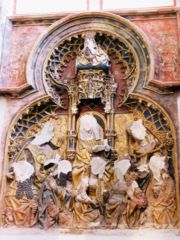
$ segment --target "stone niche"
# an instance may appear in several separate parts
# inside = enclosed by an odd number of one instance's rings
[[[26,80],[31,86],[23,97],[29,101],[22,109],[18,110],[16,115],[10,124],[6,139],[5,157],[3,163],[3,175],[1,187],[1,226],[34,227],[40,227],[46,229],[56,226],[72,230],[77,228],[84,229],[101,228],[105,229],[118,228],[143,228],[148,226],[162,228],[177,226],[179,221],[179,192],[176,132],[175,126],[170,116],[160,103],[166,98],[166,94],[171,94],[168,90],[164,91],[151,83],[158,81],[158,75],[162,70],[157,67],[159,63],[153,44],[137,25],[126,19],[110,13],[83,13],[66,17],[52,24],[38,39],[26,63]],[[157,101],[159,95],[161,100]]]

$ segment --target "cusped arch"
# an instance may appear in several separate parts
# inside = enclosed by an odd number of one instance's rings
[[[33,136],[34,133],[29,130],[36,125],[40,127],[39,123],[42,121],[46,121],[46,118],[50,116],[54,116],[57,114],[67,114],[67,111],[55,104],[49,96],[45,96],[37,99],[30,103],[21,110],[16,116],[9,127],[9,130],[7,134],[6,145],[6,162],[12,162],[16,157],[23,146],[23,142],[29,138]],[[178,163],[176,154],[177,150],[176,141],[176,130],[172,120],[166,111],[159,104],[148,97],[141,94],[133,93],[129,97],[129,98],[124,105],[125,105],[128,110],[133,113],[135,119],[138,118],[142,118],[144,121],[147,128],[152,131],[157,135],[158,133],[158,139],[168,146],[172,146],[172,163],[177,184],[178,182]],[[153,120],[153,114],[157,115],[156,116],[156,120]],[[6,171],[6,169],[3,170]]]
[[[56,22],[49,27],[46,32],[41,35],[37,41],[29,57],[26,70],[26,76],[29,82],[35,82],[37,87],[41,83],[45,73],[44,74],[48,59],[47,60],[47,56],[50,58],[54,53],[59,46],[61,47],[62,44],[65,40],[70,41],[74,37],[82,36],[84,32],[91,31],[95,32],[99,34],[104,34],[113,38],[111,39],[117,39],[128,47],[123,51],[132,51],[133,61],[136,66],[136,78],[133,90],[134,90],[138,83],[142,86],[148,84],[148,82],[154,78],[155,72],[155,58],[153,49],[149,40],[145,34],[135,24],[124,18],[114,14],[110,13],[96,12],[91,13],[87,13],[75,14],[64,18]],[[47,85],[44,80],[44,86],[47,93],[51,95],[49,88],[52,87]]]
[[[40,126],[51,118],[55,118],[56,114],[61,114],[64,110],[52,101],[50,97],[45,96],[35,100],[20,111],[14,119],[9,128],[6,141],[6,151],[4,164],[3,169],[3,179],[1,185],[1,189],[5,189],[1,193],[1,200],[2,206],[4,201],[4,192],[7,188],[6,183],[6,173],[9,166],[12,162],[17,160],[19,154],[24,147],[27,141],[33,137],[33,134],[35,134],[34,129],[40,129]],[[149,131],[152,131],[167,148],[170,147],[169,151],[169,159],[172,163],[173,171],[173,176],[175,181],[176,193],[176,202],[179,215],[179,187],[178,166],[178,162],[176,154],[177,150],[176,141],[176,132],[175,127],[171,119],[166,111],[157,103],[151,99],[147,97],[140,94],[131,93],[129,98],[124,105],[134,114],[134,119],[139,118],[143,119],[145,125]],[[152,112],[157,114],[161,125],[156,121],[152,121],[154,115],[150,116]],[[32,117],[35,121],[32,125]],[[20,127],[22,131],[19,131]]]

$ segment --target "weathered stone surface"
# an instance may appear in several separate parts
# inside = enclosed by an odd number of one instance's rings
[[[172,82],[172,83],[176,82],[180,82],[179,62],[178,35],[178,28],[177,21],[176,17],[172,18],[152,19],[140,20],[136,20],[134,21],[137,26],[138,26],[143,30],[150,40],[152,44],[155,55],[157,58],[157,74],[156,79],[161,81],[162,82]]]
[[[5,35],[5,37],[4,42],[8,41],[8,44],[6,44],[4,50],[3,48],[1,75],[1,87],[4,88],[16,88],[21,87],[27,83],[26,78],[26,66],[27,60],[35,42],[40,35],[47,27],[48,26],[12,26]]]

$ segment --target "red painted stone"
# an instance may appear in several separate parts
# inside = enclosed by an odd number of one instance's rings
[[[2,76],[4,80],[4,85],[1,87],[18,87],[25,84],[26,82],[25,70],[28,57],[32,49],[35,42],[40,35],[47,27],[48,26],[14,26],[9,34],[10,40],[10,46],[6,49],[6,54],[4,54],[2,70]]]
[[[153,48],[157,57],[158,70],[158,74],[157,79],[164,82],[173,82],[180,81],[179,65],[178,40],[177,19],[175,18],[166,18],[162,19],[155,19],[139,20],[135,20],[134,23],[144,31],[147,36],[150,40]]]

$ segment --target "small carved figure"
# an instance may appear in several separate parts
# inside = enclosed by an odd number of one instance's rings
[[[155,227],[164,227],[162,228],[169,227],[175,225],[177,220],[176,215],[175,189],[175,185],[173,180],[169,174],[166,165],[164,156],[153,155],[150,159],[149,163],[149,167],[153,174],[152,179],[148,187],[147,192],[148,199],[149,203],[149,206],[147,210],[149,222],[152,222]]]
[[[37,194],[36,190],[34,186],[34,168],[30,163],[25,160],[20,160],[22,161],[15,162],[12,164],[10,169],[12,170],[8,175],[12,180],[12,181],[9,186],[8,190],[5,196],[5,211],[4,216],[5,224],[7,225],[11,225],[13,221],[15,225],[19,227],[31,227],[37,223],[37,209],[38,203]]]
[[[44,168],[44,164],[48,159],[52,159],[56,158],[57,154],[59,154],[58,149],[59,151],[59,147],[55,146],[52,142],[52,140],[54,136],[54,127],[52,123],[53,122],[47,121],[42,127],[40,131],[36,134],[34,138],[28,146],[28,148],[34,156],[35,177],[35,184],[39,190],[41,188],[42,184],[46,178],[48,174],[48,171]]]
[[[116,179],[115,181],[110,188],[106,190],[105,194],[107,195],[108,192],[108,199],[106,196],[105,204],[105,221],[109,228],[110,227],[118,227],[118,225],[122,223],[124,224],[127,206],[127,185],[125,181],[124,177],[131,164],[129,160],[127,159],[123,159],[125,160],[116,161],[114,165],[114,170]]]
[[[136,181],[138,177],[138,173],[133,171],[128,171],[125,176],[125,180],[128,187],[127,193],[128,195],[127,212],[126,217],[126,221],[129,228],[137,227],[138,226],[142,224],[144,224],[145,212],[146,209],[148,205],[148,200],[145,194],[139,187],[137,181]]]
[[[45,161],[44,164],[44,168],[47,170],[48,174],[48,175],[42,184],[39,194],[38,213],[39,211],[38,218],[39,222],[43,228],[47,229],[53,225],[58,222],[59,212],[59,210],[57,206],[56,194],[55,193],[56,188],[56,184],[55,180],[53,176],[53,173],[60,159],[60,157],[58,156],[54,159],[50,159]]]
[[[84,47],[80,52],[76,60],[76,65],[77,69],[84,69],[88,67],[92,69],[93,67],[96,68],[104,68],[108,69],[109,67],[109,63],[110,61],[108,56],[102,48],[98,45],[97,44],[94,38],[94,34],[92,32],[88,32],[85,36]]]
[[[102,133],[103,131],[101,127],[94,116],[90,114],[86,114],[81,117],[80,116],[79,127],[79,131],[77,145],[76,158],[74,162],[73,163],[73,170],[72,174],[74,187],[78,189],[82,176],[86,176],[89,177],[90,175],[90,164],[92,152],[92,148],[100,143],[102,139]]]
[[[149,159],[148,158],[150,153],[154,152],[156,147],[157,143],[153,135],[146,130],[148,129],[145,128],[141,119],[140,119],[131,123],[127,130],[127,131],[129,135],[129,153],[133,162],[139,163],[139,165],[145,164],[147,163]]]
[[[92,157],[91,164],[90,175],[91,176],[82,178],[80,186],[78,192],[78,194],[75,199],[76,201],[74,204],[75,219],[80,225],[82,222],[84,227],[94,227],[98,226],[102,222],[104,211],[103,198],[102,200],[103,194],[103,182],[102,178],[105,170],[106,162],[102,157]]]
[[[151,174],[148,167],[148,164],[143,164],[137,167],[138,176],[137,181],[137,182],[140,189],[144,192],[146,192],[146,190],[148,186],[151,179]]]
[[[82,178],[82,180],[78,190],[78,193],[75,199],[74,206],[74,218],[78,227],[83,227],[81,228],[88,227],[92,227],[96,226],[100,224],[100,214],[99,207],[95,198],[96,198],[96,189],[94,185],[90,190],[89,185],[89,180],[86,176],[86,178]]]
[[[71,175],[72,167],[70,162],[66,160],[59,161],[60,157],[55,159],[51,159],[45,162],[45,166],[49,171],[49,175],[44,182],[40,191],[40,196],[38,208],[39,212],[39,221],[42,226],[47,229],[56,223],[68,223],[65,219],[67,212],[72,211],[72,185],[70,175]]]

